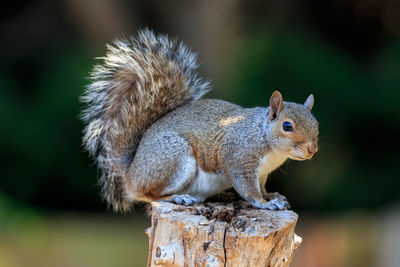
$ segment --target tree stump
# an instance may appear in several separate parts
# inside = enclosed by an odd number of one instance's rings
[[[301,244],[301,237],[297,236],[294,231],[298,216],[295,212],[289,210],[281,211],[271,211],[252,208],[246,201],[239,201],[232,203],[222,203],[214,202],[185,206],[160,201],[152,203],[151,217],[152,226],[146,230],[149,240],[149,247],[148,266],[250,266],[254,267],[261,266],[289,266],[295,250]]]

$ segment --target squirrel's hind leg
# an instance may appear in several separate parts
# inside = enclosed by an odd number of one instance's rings
[[[164,134],[150,135],[144,138],[139,146],[132,164],[130,170],[131,183],[134,191],[138,192],[139,198],[146,201],[165,200],[179,204],[190,205],[201,201],[191,196],[185,194],[184,190],[195,178],[197,171],[197,164],[195,160],[191,155],[191,147],[186,138],[182,137],[177,133],[169,132]]]
[[[182,156],[185,158],[180,159],[181,163],[169,180],[169,182],[162,192],[163,198],[161,198],[165,201],[171,202],[173,203],[187,206],[202,202],[204,200],[195,197],[186,193],[186,189],[192,184],[194,179],[196,179],[197,171],[197,164],[194,158],[186,156]]]
[[[197,203],[201,202],[201,201],[187,194],[184,194],[180,195],[174,195],[168,198],[162,200],[169,202],[186,206],[192,205]]]

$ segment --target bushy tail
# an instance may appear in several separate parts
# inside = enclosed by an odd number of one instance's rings
[[[180,42],[168,39],[166,35],[155,35],[151,30],[142,30],[135,39],[115,41],[113,46],[108,44],[106,57],[102,58],[103,63],[95,66],[91,76],[91,84],[87,86],[84,94],[80,99],[87,105],[81,116],[85,124],[83,143],[91,155],[95,157],[102,174],[99,180],[104,198],[116,210],[129,210],[132,200],[127,199],[125,190],[127,171],[142,136],[148,127],[162,116],[180,106],[198,99],[209,90],[209,83],[198,77],[196,71],[198,67],[196,55]]]

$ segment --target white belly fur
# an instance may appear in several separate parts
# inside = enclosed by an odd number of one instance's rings
[[[231,184],[226,178],[223,174],[208,173],[202,170],[198,166],[198,173],[196,178],[192,182],[185,192],[186,193],[202,201],[209,196],[211,196],[221,192],[231,187]]]
[[[278,167],[284,163],[287,159],[287,155],[280,153],[269,152],[260,159],[260,164],[258,170],[258,176],[260,180],[263,180],[267,178],[268,174],[269,174]]]

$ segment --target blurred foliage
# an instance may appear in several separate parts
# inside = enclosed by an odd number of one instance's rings
[[[43,58],[39,53],[30,63],[41,65],[31,80],[27,81],[25,77],[7,75],[7,71],[0,76],[1,87],[7,89],[1,91],[0,103],[1,113],[1,121],[6,123],[7,130],[1,132],[0,144],[1,148],[1,160],[5,166],[3,177],[0,181],[0,188],[20,199],[39,205],[55,209],[72,207],[80,209],[80,205],[89,209],[97,195],[96,172],[94,168],[88,168],[92,164],[81,148],[81,133],[83,126],[78,117],[80,108],[80,104],[78,98],[87,82],[87,77],[93,63],[92,56],[87,54],[85,49],[70,47],[62,47],[63,53],[50,54],[48,58]],[[26,83],[22,85],[20,79]],[[24,64],[23,61],[15,64]],[[25,74],[21,71],[21,76]]]

